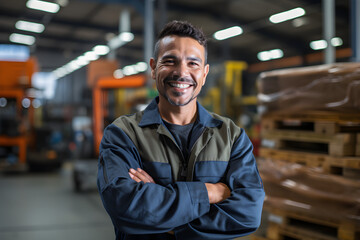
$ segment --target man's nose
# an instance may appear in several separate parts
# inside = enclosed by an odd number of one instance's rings
[[[189,69],[186,62],[182,62],[182,61],[178,63],[174,72],[174,75],[181,77],[184,77],[189,76]]]

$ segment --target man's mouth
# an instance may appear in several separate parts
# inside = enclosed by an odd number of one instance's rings
[[[183,89],[187,88],[191,86],[190,84],[186,84],[174,83],[169,82],[168,84],[172,87],[174,87],[178,88]]]

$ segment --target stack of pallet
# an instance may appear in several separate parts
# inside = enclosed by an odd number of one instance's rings
[[[306,240],[310,239],[329,240],[333,239],[350,240],[360,239],[360,96],[360,63],[344,63],[294,69],[280,70],[262,74],[259,80],[259,94],[266,111],[261,118],[261,126],[262,144],[260,151],[259,169],[263,179],[265,190],[267,195],[264,206],[268,214],[266,237],[253,236],[253,240],[274,240],[291,239]]]

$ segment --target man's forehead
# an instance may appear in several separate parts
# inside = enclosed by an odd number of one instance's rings
[[[164,53],[165,50],[165,52],[173,50],[188,49],[195,51],[199,51],[200,54],[204,54],[205,50],[204,46],[203,46],[196,40],[190,37],[183,37],[181,36],[171,35],[163,38],[160,43],[160,52]]]

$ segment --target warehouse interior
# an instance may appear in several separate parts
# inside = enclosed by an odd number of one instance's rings
[[[102,204],[96,184],[99,147],[104,128],[119,116],[143,110],[158,93],[154,81],[150,76],[149,61],[152,56],[157,35],[166,23],[172,20],[187,21],[202,29],[208,39],[208,62],[211,70],[197,100],[208,110],[229,118],[246,131],[254,147],[253,151],[266,193],[261,224],[257,232],[237,239],[266,240],[334,240],[360,240],[360,0],[148,0],[14,0],[0,2],[0,182],[1,196],[0,217],[0,240],[115,239],[113,225]]]

